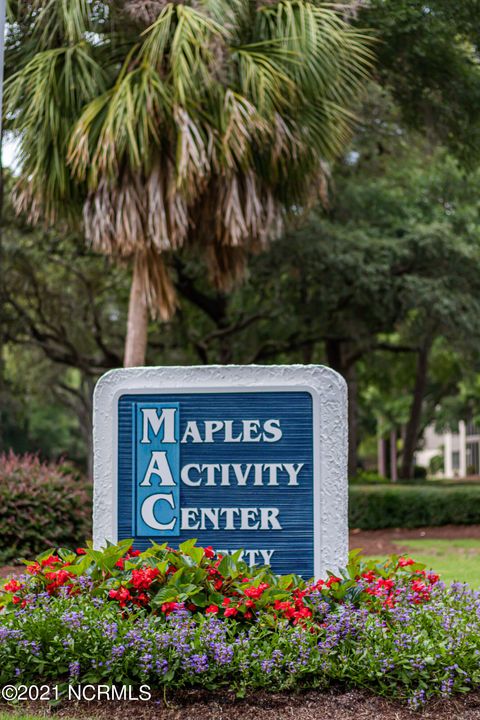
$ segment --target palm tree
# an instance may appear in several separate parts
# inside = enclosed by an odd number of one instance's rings
[[[168,260],[181,247],[191,247],[206,258],[211,280],[224,291],[242,276],[248,254],[259,250],[280,232],[288,213],[299,213],[325,189],[326,163],[340,153],[349,137],[352,104],[367,74],[371,54],[366,36],[349,26],[335,10],[312,0],[194,0],[190,2],[66,0],[38,0],[27,4],[17,1],[10,4],[11,26],[8,48],[10,72],[6,88],[6,110],[10,129],[18,134],[21,151],[21,174],[15,192],[16,207],[33,218],[74,220],[82,209],[85,235],[96,249],[110,256],[131,260],[133,268],[124,365],[143,365],[146,354],[148,311],[166,320],[175,312],[176,300]]]

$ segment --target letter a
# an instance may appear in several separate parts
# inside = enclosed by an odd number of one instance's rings
[[[176,484],[173,478],[165,451],[153,451],[151,457],[148,467],[143,480],[140,484],[140,487],[144,487],[151,486],[151,475],[157,475],[160,479],[159,486],[175,486]]]

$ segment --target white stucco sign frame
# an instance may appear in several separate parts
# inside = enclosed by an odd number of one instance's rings
[[[345,381],[338,373],[326,367],[313,365],[291,365],[287,366],[209,366],[187,367],[150,367],[113,370],[101,377],[96,386],[94,396],[94,486],[93,539],[95,548],[103,547],[106,541],[117,542],[117,453],[118,399],[126,394],[164,394],[286,391],[307,391],[312,396],[313,418],[314,515],[314,564],[316,577],[324,577],[326,570],[334,570],[345,565],[348,554],[347,414],[347,394]]]

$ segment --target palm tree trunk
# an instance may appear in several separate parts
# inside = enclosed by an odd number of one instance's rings
[[[127,331],[125,346],[124,367],[133,367],[144,366],[146,361],[147,338],[148,324],[148,310],[145,298],[143,283],[140,268],[140,263],[134,261],[133,274],[129,300]]]

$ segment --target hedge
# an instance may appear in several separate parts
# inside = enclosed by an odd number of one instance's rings
[[[449,524],[467,525],[480,524],[480,485],[471,484],[447,486],[446,485],[397,485],[393,486],[377,485],[359,485],[349,486],[349,527],[367,530],[398,527],[411,528],[425,526],[439,526]]]
[[[91,490],[86,480],[63,463],[41,462],[36,456],[30,455],[19,456],[9,453],[0,456],[0,563],[15,561],[20,557],[36,555],[46,547],[52,547],[82,544],[91,534]]]

